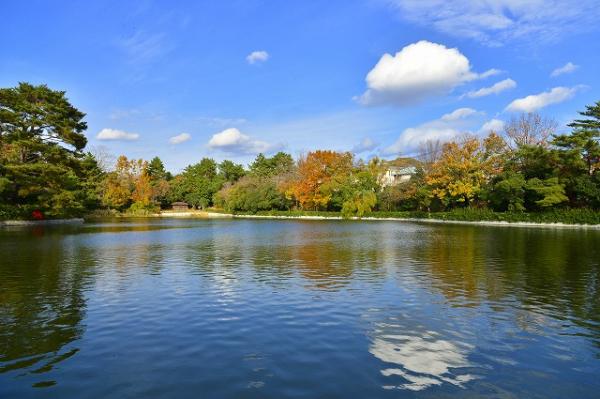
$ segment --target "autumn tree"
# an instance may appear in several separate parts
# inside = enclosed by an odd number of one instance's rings
[[[432,194],[446,206],[450,206],[460,204],[468,206],[477,197],[486,178],[485,172],[481,169],[480,148],[480,143],[478,139],[474,138],[466,140],[461,144],[454,142],[450,142],[443,145],[442,152],[439,160],[432,164],[431,169],[426,178],[426,182],[432,189]]]
[[[331,183],[337,179],[342,178],[351,171],[353,158],[350,152],[343,153],[331,151],[317,150],[319,151],[309,152],[306,156],[299,159],[298,164],[297,179],[291,188],[291,192],[302,208],[315,210],[327,208],[334,192]]]

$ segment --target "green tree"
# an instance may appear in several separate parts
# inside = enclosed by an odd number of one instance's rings
[[[232,183],[238,180],[246,174],[244,167],[240,164],[236,164],[229,160],[223,160],[218,166],[219,174],[223,181],[227,182]]]
[[[171,200],[176,201],[180,200],[185,201],[194,207],[205,208],[213,204],[213,195],[220,190],[224,182],[223,178],[218,174],[216,162],[212,159],[208,158],[203,158],[199,163],[186,167],[180,177],[175,178],[172,183],[173,189]]]
[[[280,175],[291,172],[295,166],[293,159],[289,154],[283,152],[279,152],[270,158],[266,157],[261,153],[257,156],[255,160],[250,166],[250,174],[261,177],[268,177],[278,175]]]
[[[82,150],[87,142],[84,132],[87,126],[83,119],[85,114],[76,109],[67,99],[64,91],[51,90],[45,85],[36,86],[26,83],[20,83],[17,87],[0,89],[0,200],[13,207],[24,211],[37,208],[52,216],[65,216],[79,214],[85,211],[86,206],[93,206],[94,201],[89,201],[90,187],[84,187],[83,180],[87,178],[90,164]]]

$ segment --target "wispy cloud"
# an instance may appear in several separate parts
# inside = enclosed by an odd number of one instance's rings
[[[600,9],[596,0],[496,0],[478,1],[456,0],[389,0],[385,2],[399,10],[402,17],[412,22],[434,28],[439,31],[454,36],[470,38],[491,46],[498,46],[515,39],[534,39],[538,41],[552,41],[567,34],[598,29],[597,21],[600,16]]]
[[[483,113],[470,108],[460,108],[450,113],[446,114],[435,120],[429,121],[415,127],[411,127],[404,130],[392,145],[384,149],[383,153],[388,155],[405,154],[413,152],[417,149],[420,144],[429,140],[433,140],[448,141],[458,136],[462,133],[473,131],[474,127],[478,126],[480,118]]]
[[[572,73],[573,72],[579,68],[579,66],[572,63],[573,62],[568,62],[568,63],[561,67],[557,68],[551,72],[551,77],[556,77],[560,75]]]
[[[358,143],[352,147],[351,152],[358,154],[374,150],[377,146],[377,143],[372,140],[371,138],[365,137]]]
[[[121,130],[108,128],[104,128],[98,133],[96,137],[98,140],[109,141],[129,141],[136,140],[140,137],[138,133],[134,133],[128,132]]]
[[[270,56],[268,52],[263,50],[259,51],[254,51],[249,54],[246,58],[246,60],[249,64],[253,64],[266,62],[269,58]]]
[[[507,111],[516,112],[533,112],[550,105],[563,102],[572,98],[581,87],[580,85],[575,87],[556,87],[548,91],[527,96],[523,98],[516,99],[509,104],[506,108]]]
[[[505,125],[504,121],[497,119],[492,119],[490,120],[485,122],[479,130],[480,135],[481,134],[489,134],[490,132],[494,132],[498,133],[502,131],[504,129],[504,125]]]
[[[121,47],[128,57],[130,62],[135,64],[146,63],[162,57],[172,50],[172,45],[169,44],[164,33],[151,33],[140,30],[129,36],[118,41],[119,46]]]
[[[188,133],[181,133],[181,134],[171,137],[169,140],[170,143],[175,145],[183,143],[190,140],[191,139],[191,135]]]
[[[496,83],[490,87],[486,87],[473,91],[469,91],[466,95],[466,97],[473,98],[477,98],[486,96],[494,94],[498,94],[502,92],[516,87],[517,83],[513,80],[509,78]]]

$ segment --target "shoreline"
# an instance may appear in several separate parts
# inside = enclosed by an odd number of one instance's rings
[[[84,218],[71,218],[69,219],[58,219],[36,220],[10,220],[0,221],[0,226],[26,226],[49,225],[59,225],[78,224],[82,224],[85,222]]]
[[[379,218],[377,217],[353,217],[345,220],[384,221],[416,222],[420,223],[441,224],[476,225],[481,226],[512,227],[532,227],[555,228],[574,228],[581,229],[600,230],[600,224],[571,224],[558,222],[554,223],[528,222],[487,221],[478,221],[448,220],[440,219],[416,218],[384,217]],[[301,215],[297,216],[279,215],[252,215],[222,214],[228,217],[242,219],[275,219],[292,220],[296,219],[303,220],[344,220],[342,216],[321,216]]]
[[[565,228],[578,229],[600,230],[600,224],[573,224],[558,222],[554,223],[532,222],[491,221],[487,220],[473,221],[426,218],[386,217],[358,217],[344,218],[340,216],[306,215],[267,215],[237,214],[201,211],[194,211],[190,212],[167,212],[136,216],[132,215],[121,215],[114,217],[120,219],[166,219],[170,218],[177,219],[255,219],[278,220],[311,220],[315,221],[328,220],[379,221],[390,221],[437,224],[471,225],[501,227],[525,227],[565,229]],[[0,221],[0,227],[11,226],[32,226],[55,225],[71,225],[82,224],[88,221],[96,221],[104,218],[90,218],[55,219],[43,220],[10,220]]]

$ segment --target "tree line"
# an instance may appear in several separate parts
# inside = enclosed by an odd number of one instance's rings
[[[50,217],[76,216],[100,209],[141,214],[168,208],[174,202],[183,201],[195,208],[220,208],[230,212],[255,212],[273,210],[335,211],[347,216],[360,216],[372,211],[442,211],[460,208],[487,208],[495,211],[532,212],[563,208],[582,208],[600,210],[600,102],[586,107],[580,118],[569,124],[570,134],[557,134],[557,122],[532,113],[523,115],[508,122],[502,132],[491,132],[485,137],[465,135],[449,142],[430,141],[422,144],[419,156],[390,161],[374,158],[367,161],[356,159],[352,153],[323,150],[311,151],[295,159],[282,151],[270,157],[260,153],[247,168],[228,159],[218,163],[212,158],[204,158],[175,175],[168,172],[158,156],[148,161],[120,156],[111,168],[104,167],[105,159],[84,150],[86,146],[84,114],[71,105],[62,91],[22,83],[14,88],[0,89],[0,218],[28,217],[36,210]],[[387,186],[381,177],[390,166],[411,166],[414,172],[409,181]]]

